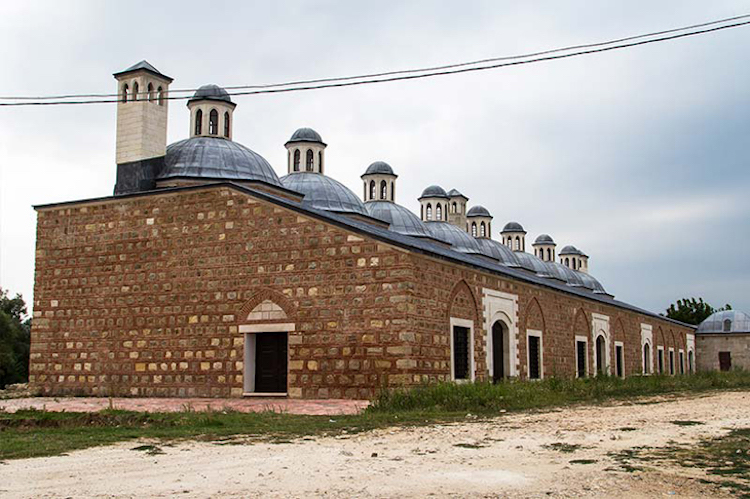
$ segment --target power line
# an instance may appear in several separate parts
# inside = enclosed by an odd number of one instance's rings
[[[529,55],[510,56],[429,68],[396,71],[367,75],[299,81],[275,84],[226,87],[232,90],[241,89],[255,89],[241,92],[228,92],[229,95],[238,96],[302,91],[409,80],[487,70],[568,58],[622,49],[705,34],[728,29],[750,25],[750,20],[737,23],[629,43],[620,43],[624,40],[638,40],[658,34],[673,33],[691,28],[678,28],[645,35],[639,35],[611,41],[577,46],[575,47],[591,49],[563,54],[529,58]],[[45,101],[40,96],[38,101],[24,102],[0,103],[0,107],[21,106],[71,105],[115,103],[119,102],[120,98],[99,100],[67,101]],[[466,67],[486,62],[512,59],[514,61],[476,67]],[[571,48],[561,48],[536,53],[535,56],[571,50]],[[168,100],[185,100],[193,96],[169,96],[162,98]],[[706,26],[726,21],[714,21],[694,26]],[[295,86],[302,84],[328,82],[320,85]],[[750,14],[735,17],[728,20],[748,18]],[[119,97],[119,94],[100,94],[107,97]],[[9,97],[0,97],[0,99],[20,99]],[[447,71],[436,71],[447,67]],[[187,89],[180,92],[192,91]],[[381,77],[392,75],[387,78]]]

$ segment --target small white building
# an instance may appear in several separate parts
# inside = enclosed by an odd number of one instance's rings
[[[750,315],[740,311],[728,310],[714,313],[701,323],[696,332],[697,368],[701,371],[717,370],[726,371],[738,368],[750,370]]]

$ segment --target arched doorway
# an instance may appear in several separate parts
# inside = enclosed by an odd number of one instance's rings
[[[492,344],[493,370],[492,377],[494,383],[510,376],[509,361],[509,343],[510,339],[509,334],[509,329],[503,321],[497,320],[492,327]]]
[[[605,364],[606,349],[604,337],[600,335],[596,340],[596,369],[597,375],[602,375],[606,373],[606,362]]]

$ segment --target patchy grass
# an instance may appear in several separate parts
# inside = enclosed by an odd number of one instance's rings
[[[576,460],[571,460],[570,459],[569,464],[593,464],[599,461],[592,459],[574,459]]]
[[[572,444],[561,442],[556,442],[543,446],[543,447],[550,450],[553,450],[564,453],[572,453],[585,447],[580,444]]]
[[[479,419],[512,411],[559,407],[577,403],[594,403],[612,400],[628,400],[634,397],[664,394],[701,392],[725,389],[750,389],[750,372],[729,372],[670,377],[664,376],[634,377],[625,379],[606,377],[578,380],[548,379],[535,383],[512,381],[496,384],[481,383],[424,385],[408,390],[385,391],[360,415],[330,417],[283,414],[273,412],[243,413],[231,410],[197,411],[187,405],[182,412],[154,413],[114,410],[110,409],[92,413],[51,412],[40,410],[25,410],[14,413],[0,412],[0,460],[52,455],[90,447],[140,439],[155,439],[162,443],[183,439],[199,439],[233,445],[262,441],[283,444],[297,439],[323,435],[353,433],[391,426],[418,425]]]
[[[675,420],[670,422],[673,424],[679,426],[689,426],[702,425],[706,423],[700,421],[686,420]]]

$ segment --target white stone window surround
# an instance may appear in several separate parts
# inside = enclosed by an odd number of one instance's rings
[[[686,337],[686,351],[687,349],[686,358],[687,365],[686,372],[691,373],[695,372],[695,333],[688,333]],[[690,365],[690,355],[692,352],[693,366]]]
[[[621,341],[614,341],[615,361],[616,364],[617,360],[617,347],[620,347],[621,354],[620,363],[621,361],[622,374],[620,377],[625,378],[625,352],[624,343]],[[616,370],[615,370],[614,374],[617,375]]]
[[[592,312],[592,338],[593,340],[591,345],[594,351],[594,362],[592,367],[595,371],[598,363],[598,354],[596,346],[596,341],[599,336],[603,336],[604,340],[605,354],[604,363],[604,370],[605,374],[611,374],[610,369],[611,368],[610,355],[610,320],[609,316]]]
[[[678,349],[677,359],[676,374],[684,374],[687,372],[686,365],[686,357],[684,349]]]
[[[526,378],[532,381],[536,379],[544,379],[544,365],[543,332],[538,330],[527,329],[526,334]],[[539,378],[530,379],[530,360],[529,337],[539,337]]]
[[[657,350],[656,367],[657,374],[664,374],[667,368],[665,355],[664,354],[664,347],[662,346],[657,346]],[[659,370],[659,365],[658,361],[660,357],[662,361],[661,370]]]
[[[641,352],[642,374],[649,375],[653,373],[654,362],[653,337],[653,329],[651,325],[643,323],[641,325]],[[643,365],[643,359],[646,345],[649,345],[649,354],[648,365],[649,369],[647,370],[645,365]]]
[[[589,350],[589,340],[587,336],[583,336],[575,335],[575,377],[579,379],[578,364],[578,342],[582,342],[585,343],[584,367],[584,371],[588,377],[589,373],[590,375],[589,368],[588,354]]]
[[[291,323],[274,323],[267,324],[239,325],[239,333],[244,334],[243,383],[243,395],[250,396],[286,396],[287,393],[260,394],[255,392],[255,375],[256,335],[265,333],[284,332],[290,334],[295,331],[295,324]]]
[[[509,377],[517,377],[520,369],[518,358],[517,333],[518,313],[518,295],[503,292],[488,288],[483,288],[482,295],[484,323],[486,333],[486,361],[490,377],[494,371],[494,360],[492,354],[493,347],[492,338],[492,325],[499,320],[505,323],[508,329],[509,339],[508,344],[509,348],[508,357]]]
[[[668,350],[667,364],[667,368],[670,375],[677,375],[677,361],[674,347],[673,349],[671,346]]]
[[[450,354],[451,380],[456,383],[474,382],[475,378],[474,343],[474,320],[464,319],[450,317]],[[455,379],[454,350],[454,327],[461,327],[469,329],[469,343],[468,347],[469,355],[469,379],[465,380],[459,380]]]

